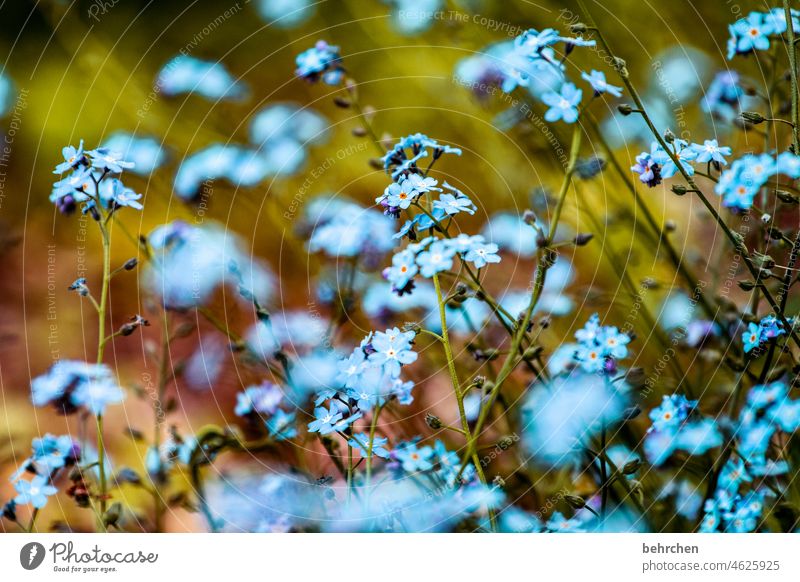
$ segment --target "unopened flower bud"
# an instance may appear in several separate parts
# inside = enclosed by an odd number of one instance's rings
[[[686,194],[688,190],[684,185],[676,184],[671,187],[672,192],[679,196],[682,196]]]
[[[574,237],[574,244],[577,246],[584,246],[590,242],[594,237],[593,233],[580,233]]]
[[[745,121],[751,124],[756,125],[762,123],[766,120],[764,116],[756,112],[749,111],[741,112],[741,118]]]
[[[663,136],[665,141],[670,144],[674,142],[675,138],[675,134],[668,128],[664,132]]]
[[[572,507],[576,509],[581,509],[586,506],[586,502],[582,497],[574,495],[565,495],[564,500]]]
[[[642,463],[640,459],[635,459],[630,461],[623,466],[622,471],[623,475],[632,475],[641,467]]]
[[[136,268],[138,264],[138,259],[136,258],[131,258],[125,262],[123,266],[124,270],[130,271]]]
[[[620,104],[617,108],[620,113],[624,116],[626,116],[630,115],[633,111],[633,109],[631,105],[627,104]]]
[[[587,25],[581,22],[573,24],[570,28],[572,34],[578,34],[585,33],[588,29]]]
[[[437,416],[430,413],[427,413],[425,417],[425,421],[429,428],[436,430],[441,429],[443,426],[441,419]]]

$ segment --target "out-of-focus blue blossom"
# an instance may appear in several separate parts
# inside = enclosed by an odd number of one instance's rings
[[[649,127],[640,115],[632,115],[622,116],[617,114],[610,116],[601,123],[601,129],[611,145],[618,148],[627,147],[636,142],[646,146],[652,141],[653,135]],[[672,106],[663,94],[663,90],[659,87],[657,91],[649,92],[642,96],[643,105],[649,116],[656,127],[675,127],[675,114]]]
[[[724,127],[731,123],[745,110],[750,110],[754,107],[753,97],[747,95],[742,87],[739,73],[734,70],[726,70],[717,73],[709,86],[705,95],[701,102],[701,109],[721,122],[720,127]]]
[[[442,9],[444,4],[443,0],[382,0],[392,7],[392,23],[395,29],[399,32],[406,35],[412,35],[417,34],[426,30],[433,24],[436,12]]]
[[[273,288],[273,276],[264,264],[244,253],[238,236],[212,223],[194,226],[180,220],[153,229],[147,239],[154,254],[143,275],[142,282],[145,289],[160,300],[165,307],[175,309],[185,309],[206,303],[216,289],[225,284],[231,283],[255,296],[262,305],[267,303]]]
[[[13,484],[18,494],[14,500],[16,504],[21,505],[31,504],[36,509],[41,509],[47,504],[47,498],[57,493],[57,489],[50,484],[49,477],[38,475],[33,477],[30,481],[20,479]]]
[[[329,85],[336,85],[340,83],[344,74],[338,47],[330,45],[325,40],[319,40],[313,47],[297,55],[295,72],[297,76],[312,82],[320,80]]]
[[[316,9],[316,4],[311,0],[259,0],[256,4],[256,8],[260,16],[270,25],[286,29],[298,27],[308,20],[314,13]]]
[[[337,377],[339,373],[338,365],[341,355],[327,350],[319,350],[293,358],[291,366],[291,391],[292,403],[298,406],[302,405],[308,397],[322,390],[338,387]]]
[[[545,525],[547,531],[554,533],[587,533],[584,522],[577,518],[567,519],[561,512],[555,511]]]
[[[587,374],[577,371],[554,378],[549,384],[536,384],[531,389],[530,395],[523,407],[523,417],[525,430],[524,441],[533,458],[551,466],[570,466],[580,458],[583,447],[590,445],[590,441],[599,434],[602,429],[613,425],[621,420],[629,399],[626,393],[606,378],[595,374]]]
[[[622,88],[609,84],[606,79],[605,74],[599,71],[593,70],[588,74],[584,72],[581,76],[585,80],[590,84],[596,95],[601,95],[607,93],[615,97],[621,97],[622,92]]]
[[[702,89],[710,68],[711,60],[705,52],[686,45],[672,46],[654,56],[652,63],[653,74],[648,89],[648,93],[658,93],[666,95],[671,103],[682,104],[690,103]]]
[[[648,460],[655,466],[661,465],[677,450],[682,450],[691,455],[700,455],[723,444],[723,439],[716,422],[712,419],[697,416],[693,413],[698,402],[686,400],[686,396],[675,394],[663,397],[661,404],[650,412],[650,417],[653,422],[647,433],[644,448]]]
[[[266,475],[254,475],[238,473],[227,474],[218,479],[208,481],[206,485],[206,500],[208,507],[219,530],[225,532],[287,531],[294,529],[316,528],[325,519],[324,489],[300,475],[279,467],[272,467]]]
[[[184,93],[195,93],[212,100],[226,100],[243,98],[247,93],[247,88],[243,83],[235,79],[221,62],[205,61],[189,55],[180,54],[176,56],[166,63],[157,76],[156,87],[165,95],[172,96]]]
[[[393,248],[395,243],[392,237],[394,233],[394,221],[381,213],[344,200],[318,198],[306,207],[305,221],[312,230],[308,245],[310,252],[323,252],[332,257],[358,257],[363,261],[375,260]]]
[[[173,186],[176,194],[184,200],[194,200],[202,194],[203,183],[210,180],[225,179],[237,187],[253,187],[269,176],[285,171],[284,167],[274,166],[271,160],[254,149],[234,144],[214,144],[188,156],[182,162],[176,173]],[[284,165],[288,163],[292,174],[303,160],[292,162],[282,159]],[[305,156],[302,150],[296,150],[301,156]]]
[[[561,120],[567,123],[573,123],[577,121],[579,112],[578,107],[582,98],[582,90],[576,88],[574,84],[570,83],[565,83],[558,92],[547,93],[542,96],[542,100],[549,108],[544,115],[544,119],[549,122],[553,122]]]
[[[307,150],[309,146],[321,144],[328,140],[329,124],[326,118],[312,109],[303,107],[292,103],[277,103],[264,108],[254,115],[249,125],[249,135],[251,143],[258,147],[258,154],[275,175],[293,175],[301,169],[307,157]]]
[[[110,368],[103,364],[92,364],[75,360],[60,360],[53,365],[47,373],[36,378],[31,382],[32,402],[36,407],[51,404],[60,412],[67,414],[73,412],[82,407],[96,415],[102,415],[107,405],[121,402],[125,396]]]
[[[537,251],[536,233],[522,220],[521,216],[504,212],[493,215],[482,230],[482,234],[490,241],[498,245],[500,249],[511,252],[521,257],[530,257]]]
[[[237,416],[243,416],[254,414],[268,416],[274,414],[283,400],[283,394],[280,388],[276,385],[269,382],[265,382],[260,385],[247,387],[244,392],[238,393],[236,406],[234,411]]]
[[[207,390],[214,387],[223,369],[226,357],[229,357],[230,353],[225,347],[224,343],[215,335],[209,338],[201,337],[199,345],[186,361],[182,376],[188,387],[197,391]]]
[[[163,165],[166,160],[166,153],[156,138],[150,137],[139,137],[135,135],[123,132],[116,132],[104,142],[103,147],[111,151],[121,152],[123,159],[132,161],[131,172],[142,175],[148,175]]]
[[[747,209],[752,206],[755,196],[763,185],[777,172],[777,162],[771,155],[767,154],[754,155],[748,154],[734,161],[729,169],[722,172],[714,191],[723,197],[723,205],[734,208]]]
[[[249,347],[255,352],[265,358],[271,357],[273,353],[279,349],[290,350],[294,352],[301,352],[318,347],[324,340],[328,325],[327,319],[303,310],[292,311],[274,312],[270,314],[269,322],[259,322],[255,324],[248,330],[246,337]]]
[[[15,481],[25,472],[33,472],[39,475],[50,477],[56,471],[66,466],[71,465],[82,458],[80,446],[70,435],[55,436],[48,433],[44,437],[32,439],[32,454],[20,464],[18,470],[13,473],[10,480]]]
[[[4,73],[0,73],[0,117],[5,117],[11,110],[16,91],[15,90],[14,84],[8,75]]]
[[[265,421],[265,425],[271,437],[278,441],[284,441],[296,437],[298,433],[296,426],[296,412],[287,412],[279,408],[270,418]]]

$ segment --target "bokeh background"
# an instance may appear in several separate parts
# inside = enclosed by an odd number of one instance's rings
[[[370,206],[388,183],[385,175],[368,164],[378,154],[369,139],[352,135],[358,113],[333,104],[342,89],[307,83],[294,77],[294,56],[321,38],[341,47],[347,73],[357,84],[361,103],[372,108],[372,125],[387,139],[419,131],[464,150],[464,156],[443,162],[438,175],[470,193],[480,212],[461,226],[479,228],[495,212],[533,210],[545,217],[553,208],[546,192],[559,186],[562,169],[556,150],[569,142],[569,127],[552,123],[546,135],[501,94],[479,97],[453,77],[461,61],[530,27],[567,29],[578,9],[571,1],[432,0],[412,9],[440,11],[432,18],[405,17],[399,3],[376,0],[322,0],[295,16],[275,21],[303,2],[226,0],[68,2],[50,1],[1,3],[0,55],[5,89],[0,130],[5,141],[0,168],[0,466],[0,500],[14,495],[7,478],[28,453],[31,438],[49,432],[79,434],[79,422],[30,405],[29,382],[59,358],[93,359],[97,325],[86,304],[65,289],[84,268],[89,282],[99,276],[99,242],[90,223],[58,214],[48,198],[62,146],[83,140],[92,148],[119,130],[156,140],[166,156],[163,165],[147,175],[126,174],[126,184],[144,195],[142,212],[125,212],[121,220],[130,233],[144,233],[170,220],[216,221],[243,237],[253,255],[269,263],[279,283],[272,309],[316,309],[311,282],[321,274],[334,280],[343,266],[307,252],[300,218],[304,205],[318,195],[340,195]],[[712,76],[728,66],[723,55],[728,23],[765,4],[758,2],[658,2],[591,0],[587,3],[664,127],[690,132],[696,141],[716,135],[736,148],[748,149],[750,136],[715,123],[697,107]],[[646,302],[656,315],[677,279],[659,256],[658,244],[646,231],[620,179],[609,171],[582,186],[565,208],[566,231],[595,233],[593,245],[563,252],[573,264],[576,278],[569,288],[575,309],[554,322],[547,341],[553,349],[595,310],[617,309],[624,320],[632,302],[607,258],[615,252],[636,285],[648,278]],[[248,144],[248,123],[260,109],[281,101],[315,109],[331,124],[325,142],[306,148],[306,160],[296,174],[271,176],[249,188],[215,179],[201,205],[174,195],[174,175],[189,155],[215,143]],[[175,403],[170,422],[188,433],[206,423],[237,422],[231,410],[236,393],[258,376],[228,353],[226,341],[194,314],[182,316],[199,327],[172,347],[176,366],[204,345],[209,354],[223,354],[222,370],[212,385],[189,385],[180,374],[170,391]],[[656,218],[675,222],[674,244],[711,286],[726,276],[719,259],[722,243],[690,197],[682,200],[659,188],[645,193]],[[241,100],[215,100],[196,94],[167,96],[155,82],[162,67],[179,52],[222,64],[248,90]],[[107,416],[107,440],[115,466],[141,467],[145,448],[125,435],[130,427],[150,426],[150,404],[133,396]],[[106,357],[127,387],[145,386],[156,371],[146,355],[158,340],[158,325],[116,342]],[[645,146],[640,126],[614,112],[622,98],[593,106],[625,165]],[[112,287],[112,329],[148,307],[136,271],[115,277]],[[511,257],[491,273],[493,289],[526,288],[534,269],[531,259]],[[635,365],[653,368],[663,350],[638,320]],[[222,294],[214,301],[232,328],[241,330],[252,324],[252,313]],[[48,505],[47,523],[91,523],[66,500]],[[434,380],[415,403],[408,420],[424,430],[424,411],[440,402]],[[203,529],[201,518],[175,505],[167,523],[175,532]],[[114,265],[137,255],[136,247],[118,232],[114,242]],[[355,307],[346,335],[362,337],[370,325]],[[595,54],[578,52],[569,67],[601,68]],[[762,74],[758,60],[745,60],[742,72],[759,81]],[[717,365],[697,363],[691,374],[707,381]],[[661,391],[676,383],[667,371],[659,380]],[[122,493],[134,506],[140,492],[128,487]],[[453,408],[443,401],[438,414],[453,418]],[[592,143],[584,143],[585,156],[593,154]],[[230,466],[249,461],[233,456]]]

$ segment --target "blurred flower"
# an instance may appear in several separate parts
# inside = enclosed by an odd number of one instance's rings
[[[129,171],[137,174],[148,175],[163,165],[166,160],[166,153],[157,140],[151,137],[137,137],[136,135],[123,132],[116,132],[105,141],[103,147],[111,151],[120,152],[124,159],[130,160],[133,164]]]
[[[336,85],[340,83],[343,77],[344,71],[341,65],[341,58],[338,47],[330,45],[322,39],[311,48],[296,56],[296,75],[311,82],[315,82],[321,79],[325,84]]]
[[[189,55],[179,54],[164,65],[158,75],[156,83],[159,91],[169,96],[185,93],[195,93],[212,100],[238,99],[244,96],[247,90],[244,84],[236,80],[227,70],[221,62],[205,61]]]
[[[110,369],[105,364],[91,364],[74,360],[60,360],[53,365],[47,373],[34,379],[31,383],[32,401],[35,406],[54,405],[57,411],[67,414],[72,413],[82,406],[95,415],[102,415],[107,405],[121,402],[125,396]]]
[[[41,509],[46,505],[48,497],[57,493],[57,489],[49,483],[49,478],[41,475],[33,477],[30,481],[24,480],[17,480],[14,485],[18,494],[14,501],[16,504],[21,505],[31,504],[35,509]]]
[[[620,421],[628,404],[628,396],[603,376],[576,371],[555,377],[551,382],[535,384],[531,389],[529,397],[523,407],[523,417],[525,429],[524,441],[533,458],[551,466],[570,466],[580,458],[582,447],[589,446],[591,439],[598,435],[600,431]]]

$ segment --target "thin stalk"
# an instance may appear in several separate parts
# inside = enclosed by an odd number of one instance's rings
[[[800,155],[800,114],[798,111],[798,88],[797,61],[795,37],[795,32],[793,26],[793,19],[789,0],[783,0],[783,5],[785,13],[787,26],[788,53],[790,68],[791,85],[792,123],[793,147],[795,155]]]
[[[445,306],[438,275],[434,274],[433,278],[439,309],[442,331],[441,335],[449,372],[451,379],[461,421],[462,430],[469,444],[473,442],[464,403],[464,396],[461,389],[456,370],[448,331]],[[486,479],[482,466],[473,447],[468,446],[466,460],[471,458],[480,481],[485,485]],[[490,521],[493,531],[496,527],[496,517],[493,509],[488,507]]]
[[[102,267],[101,295],[98,310],[98,345],[96,361],[98,365],[103,363],[106,332],[105,333],[109,290],[110,274],[111,270],[110,266],[111,258],[109,233],[102,219],[98,223],[101,233],[103,254]],[[103,415],[99,413],[96,417],[97,445],[99,481],[99,495],[100,513],[99,517],[100,527],[105,531],[103,520],[107,509],[107,482],[105,466],[105,447],[103,435]]]
[[[546,244],[539,251],[539,258],[530,301],[522,321],[519,325],[513,338],[510,350],[504,361],[494,386],[485,405],[481,410],[473,432],[468,444],[467,454],[459,472],[459,477],[466,467],[466,460],[475,454],[478,438],[502,386],[522,358],[516,356],[531,320],[533,313],[542,293],[547,271],[552,263],[549,254],[549,246],[553,241],[568,190],[571,183],[579,153],[582,135],[582,128],[576,124],[573,133],[568,164],[559,192],[556,210],[550,224]]]

